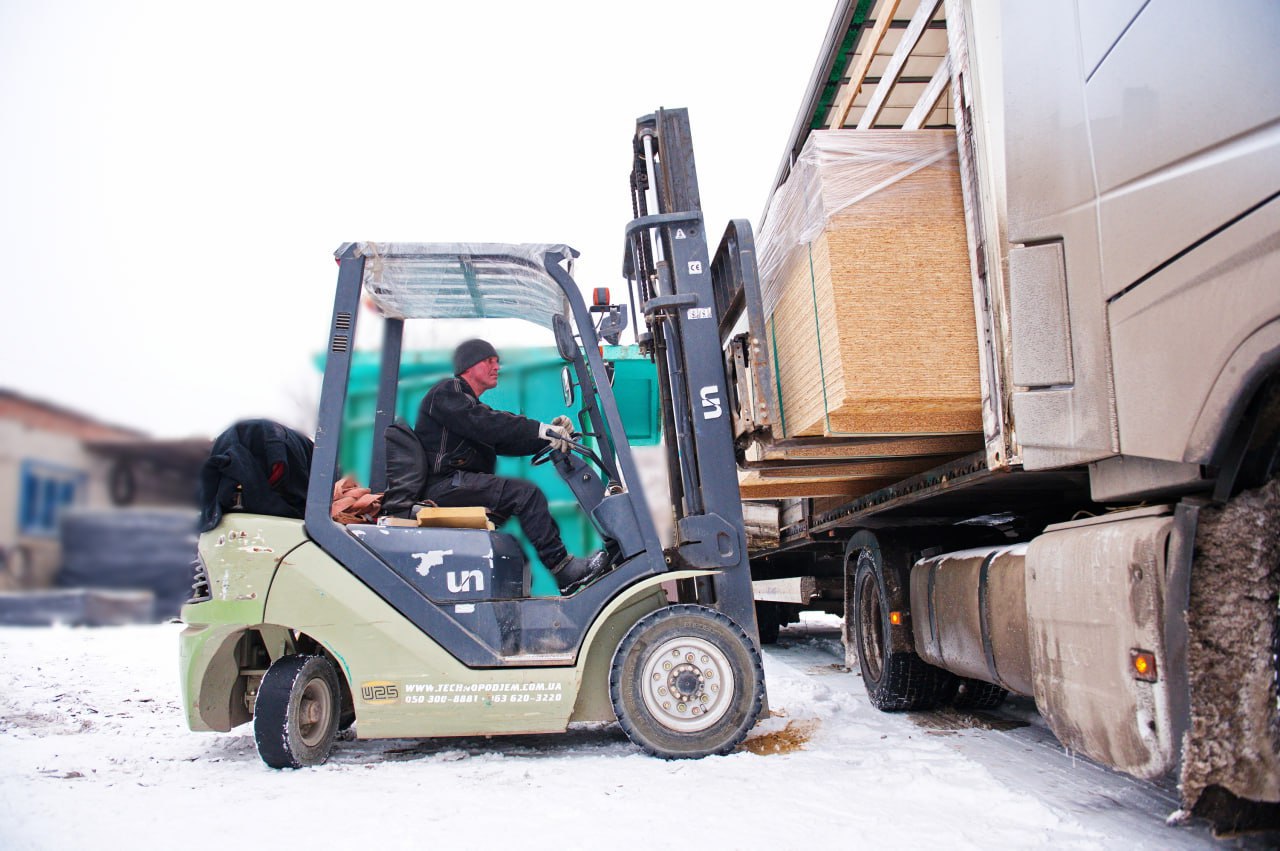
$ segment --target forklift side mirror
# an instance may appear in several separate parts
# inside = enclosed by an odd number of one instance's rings
[[[572,368],[566,365],[562,370],[561,376],[564,401],[566,407],[572,407],[575,401],[575,388]]]
[[[562,314],[555,314],[552,318],[552,328],[558,352],[563,359],[570,362],[574,361],[578,354],[578,347],[567,319]]]

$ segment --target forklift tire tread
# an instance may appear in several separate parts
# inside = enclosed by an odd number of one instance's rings
[[[297,768],[322,764],[327,760],[337,735],[342,704],[342,692],[334,665],[322,655],[290,655],[279,658],[271,664],[263,678],[257,695],[253,722],[257,750],[264,763],[273,768]]]
[[[742,628],[726,615],[701,605],[681,604],[659,609],[638,621],[621,641],[612,661],[609,686],[613,709],[626,735],[649,754],[665,759],[698,758],[729,753],[739,745],[756,722],[764,705],[764,677],[761,653]]]

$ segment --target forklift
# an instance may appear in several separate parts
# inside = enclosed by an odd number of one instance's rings
[[[252,719],[259,755],[268,766],[297,768],[325,762],[340,732],[353,739],[412,738],[564,732],[571,723],[617,721],[633,743],[658,758],[696,758],[733,751],[767,707],[736,469],[720,319],[756,272],[749,225],[736,221],[712,264],[705,239],[686,110],[662,110],[637,120],[631,181],[634,218],[627,226],[624,265],[630,303],[612,304],[602,289],[588,308],[571,274],[576,251],[564,245],[350,243],[335,252],[339,268],[304,515],[301,519],[231,511],[199,539],[193,598],[182,609],[180,652],[182,702],[192,731],[227,731]],[[367,298],[385,318],[374,434],[380,438],[393,423],[405,321],[424,318],[520,318],[550,329],[562,359],[566,407],[582,394],[578,430],[567,452],[548,446],[533,461],[554,466],[603,540],[614,569],[564,597],[529,597],[529,563],[514,537],[491,529],[338,523],[330,514],[360,299]],[[657,365],[666,439],[676,542],[664,550],[650,514],[601,351],[602,340],[616,344],[638,306],[644,325],[637,340]],[[374,491],[385,488],[385,447],[376,438],[369,479]]]

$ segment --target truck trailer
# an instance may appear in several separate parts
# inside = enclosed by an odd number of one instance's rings
[[[754,508],[777,512],[777,535],[752,538],[750,549],[760,634],[766,642],[805,608],[842,612],[848,665],[859,670],[873,704],[886,711],[996,707],[1009,693],[1030,696],[1063,746],[1142,779],[1176,777],[1187,812],[1211,813],[1280,802],[1280,718],[1277,714],[1280,560],[1280,68],[1280,7],[1262,0],[1206,6],[1177,1],[1012,3],[951,0],[843,0],[836,9],[758,230],[759,280],[749,270],[721,318],[744,499],[747,479],[778,489]],[[975,404],[974,425],[941,432],[847,434],[831,427],[800,435],[787,428],[782,363],[767,304],[782,196],[817,144],[947,132],[959,177],[971,318]],[[874,315],[857,322],[857,342],[892,360],[903,346]],[[885,308],[920,295],[921,279],[905,266],[897,285],[875,296]],[[840,289],[828,312],[854,310]],[[815,307],[818,338],[832,318]],[[732,228],[722,248],[750,237]]]

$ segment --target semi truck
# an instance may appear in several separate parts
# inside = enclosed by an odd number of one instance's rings
[[[969,254],[981,396],[982,430],[896,480],[763,503],[777,510],[778,537],[750,545],[758,619],[765,642],[806,607],[842,612],[848,665],[860,673],[874,706],[886,711],[995,707],[1010,693],[1029,696],[1063,746],[1139,778],[1176,778],[1187,813],[1273,812],[1280,799],[1280,719],[1277,715],[1280,559],[1280,68],[1280,6],[1244,0],[1206,7],[1181,0],[1013,3],[948,0],[842,0],[834,13],[773,187],[784,186],[811,132],[874,134],[890,129],[954,129]],[[726,361],[740,468],[783,474],[832,460],[811,452],[831,439],[784,437],[778,426],[779,394],[755,281],[748,279],[724,315]],[[721,248],[745,238],[732,228]]]

